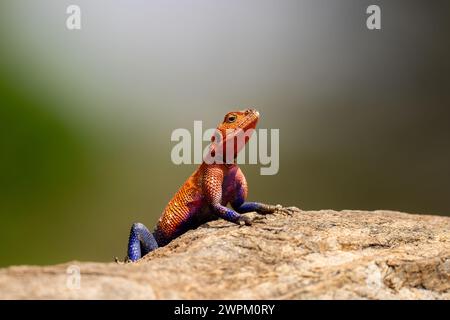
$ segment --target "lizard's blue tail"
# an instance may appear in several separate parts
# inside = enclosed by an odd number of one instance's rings
[[[158,246],[154,236],[142,223],[134,223],[131,228],[130,233],[128,245],[128,258],[133,262],[139,259],[146,254],[151,251],[155,250]]]

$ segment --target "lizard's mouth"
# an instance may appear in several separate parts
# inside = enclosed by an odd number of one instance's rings
[[[253,109],[248,109],[244,111],[244,112],[246,116],[238,126],[238,128],[239,128],[245,131],[249,129],[255,129],[257,123],[259,119],[259,113],[257,110]]]

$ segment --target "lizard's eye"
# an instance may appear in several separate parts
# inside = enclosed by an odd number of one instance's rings
[[[229,115],[226,119],[227,124],[228,123],[232,123],[236,121],[237,117],[235,114],[233,114]]]

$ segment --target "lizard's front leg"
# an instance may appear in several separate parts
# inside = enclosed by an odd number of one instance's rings
[[[221,204],[222,198],[222,184],[224,176],[223,168],[219,165],[210,165],[205,171],[202,185],[203,191],[210,208],[214,214],[228,221],[238,224],[244,224],[249,225],[252,223],[248,217],[241,215],[235,211]]]
[[[297,208],[291,207],[284,207],[280,205],[274,205],[266,204],[258,202],[245,202],[248,192],[248,188],[247,184],[246,179],[240,168],[238,168],[234,177],[235,181],[234,195],[233,195],[231,203],[232,206],[238,213],[256,212],[260,214],[268,214],[273,213],[277,211],[286,213],[291,214]]]

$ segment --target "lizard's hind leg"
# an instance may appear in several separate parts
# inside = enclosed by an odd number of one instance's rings
[[[133,262],[139,259],[146,254],[151,251],[155,250],[158,246],[154,236],[142,223],[134,223],[131,228],[130,233],[128,245],[128,258]]]

